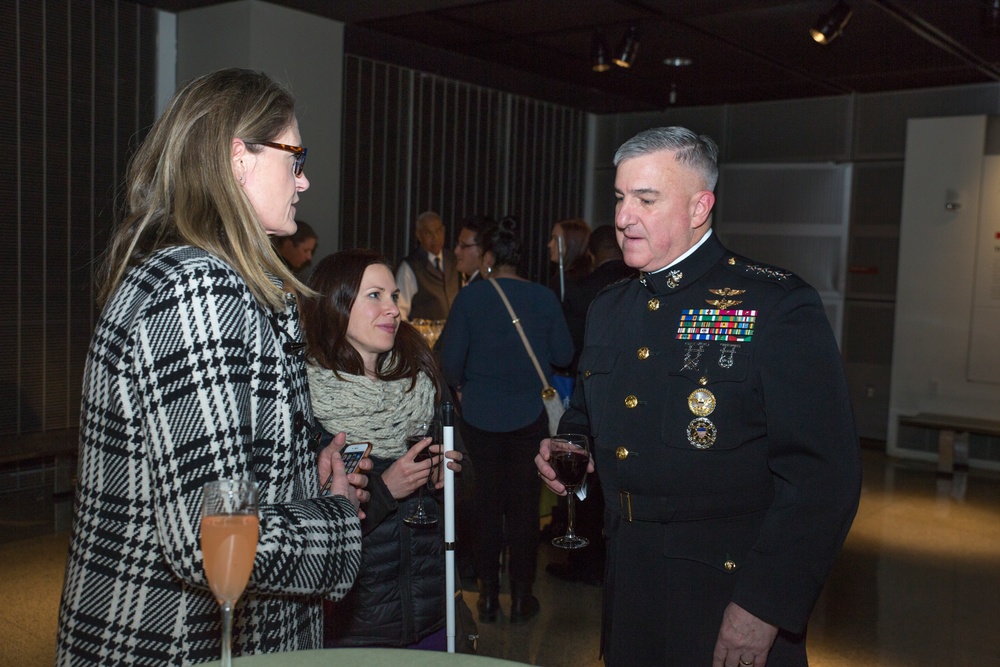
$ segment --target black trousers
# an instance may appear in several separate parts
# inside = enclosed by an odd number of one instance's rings
[[[475,490],[476,508],[475,535],[477,577],[486,580],[498,578],[500,559],[505,540],[509,548],[509,574],[512,582],[529,583],[534,580],[537,560],[539,521],[540,481],[537,476],[534,461],[541,440],[548,436],[548,422],[544,409],[533,423],[516,431],[500,433],[485,431],[463,422],[461,427],[464,441],[476,470]]]

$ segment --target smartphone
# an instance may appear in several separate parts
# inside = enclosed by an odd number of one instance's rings
[[[369,455],[372,448],[372,443],[368,442],[359,442],[346,444],[340,452],[341,457],[344,463],[346,473],[349,474],[355,473],[361,460]]]
[[[355,473],[362,459],[368,456],[372,448],[371,442],[359,442],[357,443],[349,443],[344,446],[340,452],[341,457],[345,467],[346,474],[350,474]],[[321,489],[321,495],[325,496],[329,495],[334,477],[332,472]]]

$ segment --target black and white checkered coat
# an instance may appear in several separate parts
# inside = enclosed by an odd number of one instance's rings
[[[341,496],[318,498],[316,458],[309,448],[310,403],[303,359],[296,342],[300,339],[297,314],[292,296],[284,313],[275,314],[258,304],[237,272],[216,257],[188,246],[159,251],[128,274],[105,308],[91,344],[85,373],[81,422],[81,454],[75,518],[59,619],[57,665],[112,664],[183,665],[219,658],[220,611],[205,581],[199,536],[202,484],[213,479],[241,477],[255,479],[260,493],[260,540],[250,583],[235,612],[234,654],[308,649],[322,646],[322,598],[341,599],[353,583],[360,561],[360,529],[355,509]]]

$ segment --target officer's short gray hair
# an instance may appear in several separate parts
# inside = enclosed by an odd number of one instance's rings
[[[706,189],[713,191],[718,179],[718,146],[708,135],[699,135],[686,128],[678,126],[650,128],[641,132],[622,144],[614,156],[614,163],[616,167],[625,160],[664,150],[673,152],[676,161],[700,172],[704,178]]]

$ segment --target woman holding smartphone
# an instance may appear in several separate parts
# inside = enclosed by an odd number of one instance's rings
[[[374,465],[367,490],[372,494],[362,522],[362,565],[355,585],[344,601],[326,607],[324,645],[445,648],[444,549],[439,527],[410,527],[403,520],[415,511],[417,493],[434,473],[435,489],[444,485],[438,470],[440,447],[427,438],[407,449],[407,422],[433,418],[440,380],[433,355],[418,331],[401,321],[397,305],[398,291],[391,268],[381,256],[370,250],[345,250],[323,259],[313,272],[309,284],[319,297],[303,301],[301,312],[308,349],[308,372],[314,415],[329,433],[346,432],[348,442],[363,441],[372,442],[371,458]],[[450,452],[449,468],[460,470],[461,453]],[[437,503],[425,502],[425,510],[437,513]],[[426,449],[433,457],[419,460]]]

